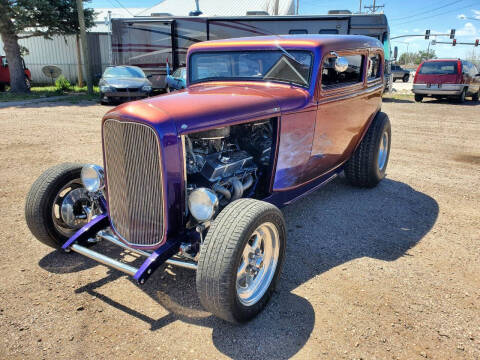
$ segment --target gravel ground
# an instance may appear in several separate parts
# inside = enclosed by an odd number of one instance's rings
[[[290,358],[363,359],[476,359],[480,358],[480,235],[480,171],[480,103],[453,104],[431,100],[418,104],[408,100],[386,100],[382,109],[392,118],[393,142],[387,178],[375,189],[361,190],[350,187],[340,178],[284,210],[289,233],[286,263],[278,290],[266,310],[252,322],[239,326],[227,324],[202,310],[196,297],[194,272],[167,267],[158,271],[143,287],[137,286],[130,278],[78,255],[56,252],[35,240],[26,227],[23,215],[24,200],[31,183],[46,168],[60,162],[70,161],[102,163],[99,119],[108,108],[91,104],[44,103],[0,110],[0,207],[3,212],[0,236],[4,245],[0,250],[0,359],[134,359],[151,358],[174,359],[285,359]],[[109,253],[120,256],[118,249],[105,248]]]

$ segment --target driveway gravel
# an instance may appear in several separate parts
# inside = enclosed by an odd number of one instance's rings
[[[26,227],[23,215],[25,196],[31,184],[46,168],[61,162],[101,162],[100,118],[109,108],[95,104],[40,103],[0,109],[0,207],[2,211],[0,280],[0,359],[251,359],[424,359],[480,359],[480,140],[480,104],[469,101],[463,105],[435,101],[387,100],[382,107],[392,121],[392,146],[387,178],[377,188],[365,190],[350,187],[343,177],[284,209],[288,230],[287,259],[277,292],[263,313],[248,324],[234,326],[215,318],[201,308],[195,292],[195,277],[192,271],[167,266],[161,269],[141,288],[128,277],[74,253],[66,254],[52,250],[34,239]],[[124,256],[120,250],[100,244],[104,251],[114,256]],[[136,259],[127,254],[126,260],[138,263]]]

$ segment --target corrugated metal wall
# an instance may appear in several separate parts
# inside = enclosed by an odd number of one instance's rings
[[[50,40],[39,37],[34,37],[20,40],[19,43],[30,51],[24,58],[26,65],[30,70],[32,74],[32,81],[35,83],[51,83],[51,79],[45,76],[42,71],[42,68],[47,65],[54,65],[62,69],[62,74],[72,83],[77,83],[77,58],[76,37],[73,35],[69,36],[55,36]],[[105,33],[88,33],[90,58],[92,66],[92,72],[94,76],[101,74],[106,66],[111,64],[111,54],[110,35]],[[3,44],[0,39],[0,54],[4,56]]]

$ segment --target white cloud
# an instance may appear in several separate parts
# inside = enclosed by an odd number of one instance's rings
[[[476,36],[477,34],[477,30],[475,26],[470,21],[463,26],[463,28],[457,30],[456,32],[456,36]]]
[[[466,15],[464,14],[461,14],[457,15],[457,18],[460,19],[465,19],[466,17]]]
[[[480,10],[474,10],[472,9],[473,14],[474,12],[474,16],[476,19],[480,19]]]
[[[417,33],[421,31],[419,28],[416,28],[412,30],[414,31],[412,32]]]

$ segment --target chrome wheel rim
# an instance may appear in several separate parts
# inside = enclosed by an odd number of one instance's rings
[[[68,237],[87,223],[91,217],[92,205],[87,191],[83,186],[80,179],[76,179],[69,182],[59,190],[54,200],[52,208],[52,217],[54,226],[57,231],[63,235]]]
[[[388,133],[385,131],[382,136],[380,143],[379,151],[378,156],[378,167],[381,172],[384,168],[386,164],[388,154],[389,138]]]
[[[245,306],[252,306],[261,299],[268,289],[276,272],[279,256],[279,234],[275,225],[269,222],[259,226],[252,234],[244,247],[237,271],[236,282],[236,288],[237,296],[241,304]]]

